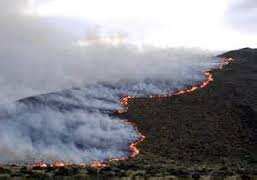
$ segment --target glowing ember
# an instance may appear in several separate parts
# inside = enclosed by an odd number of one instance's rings
[[[214,78],[212,72],[211,74],[211,70],[208,70],[204,72],[205,77],[206,75],[206,80],[202,82],[203,83],[199,85],[195,85],[190,88],[181,90],[173,94],[172,94],[168,96],[178,95],[189,93],[193,92],[201,88],[205,88],[207,86],[212,82],[214,81]],[[234,60],[231,58],[227,58],[229,59],[222,59],[219,67],[221,69],[226,65],[227,65]],[[167,96],[163,96],[166,97],[167,97]],[[153,96],[152,98],[154,98]]]
[[[193,85],[192,87],[184,89],[174,93],[165,95],[150,96],[150,98],[155,98],[170,97],[184,94],[193,92],[199,89],[207,87],[210,83],[214,81],[214,78],[212,72],[211,74],[211,70],[208,70],[203,73],[206,77],[206,78],[202,83],[197,85]],[[113,161],[117,161],[126,160],[129,158],[135,158],[140,152],[137,146],[140,143],[147,137],[143,136],[145,135],[139,134],[140,138],[135,142],[134,142],[129,145],[130,156],[128,157],[114,158],[109,159],[109,162]],[[117,113],[121,114],[126,113],[128,109],[129,101],[136,97],[127,96],[122,98],[120,102],[124,109],[118,110],[117,109]],[[94,161],[88,166],[93,168],[98,169],[104,168],[108,166],[108,163],[106,162]],[[222,69],[225,65],[227,65],[234,60],[231,58],[224,58],[226,59],[222,59],[220,64],[218,69]],[[62,162],[58,161],[52,164],[51,167],[58,168],[63,167],[69,165]],[[36,163],[32,166],[35,168],[48,168],[47,164],[46,164],[42,162],[38,162],[40,163]],[[134,127],[137,127],[133,123],[128,121],[124,121],[123,123],[131,125]],[[82,163],[81,167],[86,167],[86,165]]]
[[[202,84],[197,86],[198,85],[194,86],[190,87],[192,88],[181,90],[174,94],[175,95],[179,95],[187,93],[190,93],[195,91],[199,89],[199,88],[203,88],[207,86],[213,81],[214,81],[213,75],[208,71],[204,72],[205,77],[206,75],[206,79],[205,82],[204,80]]]
[[[38,162],[34,164],[33,163],[32,168],[39,169],[43,169],[48,167],[47,164],[46,164],[43,162]]]
[[[125,107],[127,107],[129,103],[129,99],[135,98],[136,97],[127,96],[123,98],[122,97],[121,104]]]
[[[214,81],[214,78],[212,72],[211,74],[211,70],[208,70],[204,72],[205,77],[206,75],[206,80],[204,80],[201,84],[192,86],[192,87],[178,91],[178,92],[172,94],[164,95],[150,96],[150,98],[157,98],[166,97],[184,94],[193,92],[201,88],[203,88],[207,87],[210,83]],[[131,152],[130,158],[135,158],[140,152],[137,146],[140,143],[146,138],[144,135],[140,134],[140,138],[135,142],[130,145],[129,148]],[[123,109],[118,111],[118,113],[123,114],[121,113],[126,113],[128,108],[129,102],[129,100],[134,98],[136,97],[127,96],[121,99],[121,104],[123,107]],[[229,59],[222,59],[222,60],[219,67],[221,69],[226,65],[227,65],[234,60],[231,58],[227,58]],[[111,161],[125,160],[128,158],[121,158],[119,159],[112,159]],[[136,126],[129,122],[124,122],[127,123],[128,123],[134,126],[134,127]]]
[[[96,169],[100,169],[105,167],[108,165],[106,163],[102,162],[95,161],[91,163],[90,166],[91,167]]]
[[[58,168],[66,166],[64,165],[66,164],[60,161],[55,161],[57,162],[54,162],[52,166],[55,168]]]
[[[140,152],[138,148],[137,147],[138,144],[144,141],[145,137],[144,135],[140,134],[140,139],[136,142],[131,144],[130,147],[131,155],[130,156],[131,158],[135,158]]]

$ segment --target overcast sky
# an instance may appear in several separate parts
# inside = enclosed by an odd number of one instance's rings
[[[226,1],[222,0],[196,0],[192,1],[184,0],[125,0],[123,1],[117,0],[29,0],[0,0],[1,26],[11,24],[14,29],[15,23],[20,24],[24,26],[19,33],[24,34],[37,34],[35,28],[42,33],[43,29],[52,29],[54,25],[54,32],[68,32],[69,34],[62,34],[66,39],[68,35],[73,35],[72,40],[83,38],[88,30],[96,29],[103,34],[122,33],[128,37],[129,41],[138,44],[151,44],[165,46],[173,46],[200,47],[206,49],[225,49],[238,48],[246,46],[256,47],[257,37],[257,0],[230,0]],[[29,21],[24,22],[24,17],[21,21],[15,20],[19,16],[29,16],[38,18],[36,27]],[[19,11],[20,15],[11,16],[2,16],[9,14],[17,14]],[[1,27],[0,33],[7,30]]]
[[[242,31],[242,33],[251,33],[256,36],[257,34],[257,1],[255,0],[235,0],[229,4],[228,9],[226,13],[226,21],[235,29],[239,31]]]

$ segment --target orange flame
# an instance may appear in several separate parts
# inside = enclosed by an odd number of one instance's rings
[[[56,168],[60,168],[68,165],[61,161],[57,161],[53,163],[52,166],[52,167]]]
[[[96,169],[100,169],[104,168],[108,166],[108,162],[126,160],[130,158],[135,158],[140,152],[139,148],[137,147],[139,143],[143,142],[146,138],[143,134],[139,133],[139,139],[135,142],[131,143],[129,146],[130,156],[128,157],[114,158],[110,158],[107,162],[95,161],[93,162],[88,166]],[[211,74],[211,70],[208,70],[204,72],[205,77],[206,75],[206,80],[204,80],[201,84],[195,85],[189,88],[184,89],[174,93],[165,95],[150,96],[150,98],[155,98],[170,97],[189,93],[193,92],[199,89],[207,87],[208,85],[214,81],[214,78],[212,72]],[[130,100],[136,98],[131,96],[130,96],[126,96],[122,98],[120,102],[123,107],[123,109],[117,111],[117,113],[122,114],[127,112],[129,103]],[[222,69],[225,65],[227,65],[233,61],[235,60],[231,58],[224,58],[225,59],[222,59],[220,64],[218,69]],[[57,161],[50,166],[56,168],[67,166],[65,165],[68,165],[62,162],[58,161]],[[43,163],[44,162],[34,163],[33,167],[40,168],[48,168],[47,164]],[[124,121],[124,122],[133,126],[136,127],[133,123],[128,121]],[[81,165],[81,166],[85,167],[86,165],[85,164]]]
[[[133,143],[129,146],[130,148],[131,153],[130,157],[133,158],[135,158],[140,152],[138,148],[137,147],[138,144],[144,141],[146,137],[144,135],[140,134],[140,138],[137,142]]]
[[[91,167],[97,169],[101,169],[108,166],[107,165],[107,164],[103,162],[97,161],[95,161],[91,163],[90,166]]]
[[[206,75],[206,80],[204,80],[201,84],[197,85],[193,85],[192,87],[184,89],[174,93],[165,95],[150,96],[150,98],[159,98],[172,96],[184,94],[193,92],[199,89],[207,87],[208,85],[214,81],[214,78],[212,72],[211,74],[211,70],[208,70],[204,72],[205,77]],[[131,152],[130,158],[133,158],[137,156],[140,152],[137,146],[140,143],[147,137],[143,136],[145,135],[139,134],[140,138],[135,142],[130,145],[129,148]],[[134,97],[128,96],[121,98],[121,103],[123,107],[123,109],[118,111],[118,113],[126,113],[127,111],[130,99],[136,98]],[[222,59],[220,64],[219,67],[221,69],[226,65],[227,65],[233,61],[235,60],[231,58],[225,58],[223,59]],[[120,159],[114,159],[117,160],[125,160],[128,158],[122,158]],[[130,124],[134,126],[133,124],[129,122]]]
[[[125,109],[128,105],[129,103],[129,100],[134,98],[136,97],[129,96],[125,96],[127,97],[123,97],[121,101],[121,103]]]
[[[48,167],[48,165],[43,162],[38,162],[34,164],[33,163],[32,168],[39,169],[44,169]]]

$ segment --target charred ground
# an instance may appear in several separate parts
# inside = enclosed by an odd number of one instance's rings
[[[137,125],[138,131],[146,136],[146,140],[139,144],[140,154],[135,158],[125,161],[111,162],[109,167],[99,170],[88,168],[82,168],[74,166],[57,169],[28,169],[27,167],[7,166],[0,169],[0,174],[5,174],[13,176],[45,177],[60,176],[85,176],[99,174],[106,176],[147,176],[186,175],[194,173],[205,174],[257,174],[257,64],[257,49],[246,48],[239,50],[233,51],[220,55],[220,57],[231,58],[236,60],[221,70],[213,70],[214,80],[209,86],[191,93],[176,96],[159,98],[140,98],[130,99],[127,113],[119,116],[130,120]]]
[[[214,172],[231,173],[238,173],[242,172],[257,173],[257,67],[257,49],[244,48],[240,50],[232,51],[221,55],[218,57],[231,58],[236,60],[221,70],[213,70],[214,82],[207,87],[191,93],[182,95],[163,98],[141,98],[131,99],[126,117],[136,122],[139,131],[146,136],[145,141],[139,145],[141,152],[137,158],[126,162],[120,162],[125,166],[136,166],[137,169],[143,168],[147,172],[160,173],[175,172],[178,170],[186,172],[199,171],[206,173]]]

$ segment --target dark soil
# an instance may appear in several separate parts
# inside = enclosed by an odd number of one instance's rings
[[[222,57],[233,58],[236,60],[221,70],[213,70],[215,80],[207,87],[188,94],[162,98],[138,98],[129,100],[128,113],[121,115],[136,123],[138,130],[147,137],[140,145],[139,143],[140,154],[135,158],[127,161],[111,162],[109,167],[100,170],[96,170],[88,168],[82,169],[75,167],[70,168],[35,170],[24,167],[8,166],[0,168],[0,174],[8,176],[50,177],[55,176],[86,176],[100,174],[104,176],[148,176],[189,175],[196,178],[202,175],[210,174],[215,175],[250,174],[257,174],[257,49],[244,48],[240,50],[232,51],[219,56]]]
[[[139,156],[135,159],[125,162],[121,162],[122,166],[135,166],[139,169],[144,169],[150,173],[165,173],[170,170],[176,173],[179,168],[186,172],[201,171],[206,173],[211,172],[238,173],[246,172],[257,173],[257,49],[252,49],[247,48],[229,52],[219,56],[221,57],[232,58],[236,60],[221,70],[213,70],[215,80],[207,87],[188,94],[163,98],[142,98],[130,99],[128,112],[125,116],[136,122],[139,131],[146,136],[146,140],[139,145],[141,151]]]

